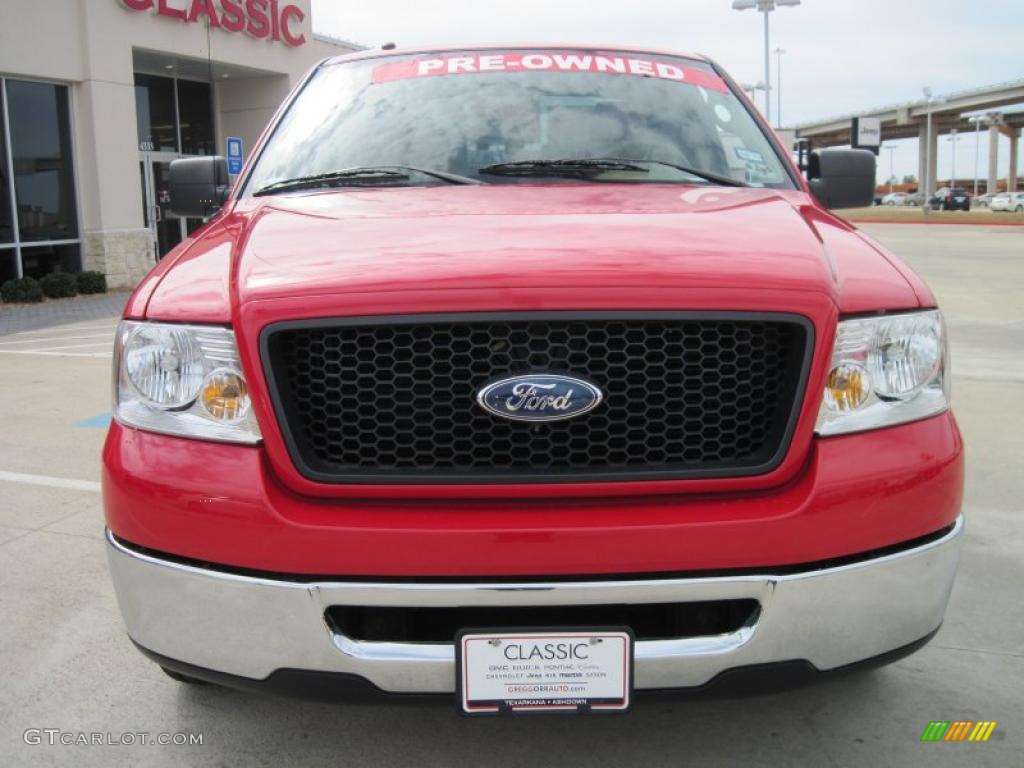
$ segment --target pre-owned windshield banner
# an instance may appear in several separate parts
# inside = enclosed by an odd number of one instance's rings
[[[595,55],[579,53],[521,52],[498,53],[485,53],[408,59],[378,66],[373,73],[373,83],[382,83],[426,77],[515,72],[572,72],[606,74],[653,78],[697,86],[724,93],[729,92],[725,82],[714,73],[662,60],[625,55]]]

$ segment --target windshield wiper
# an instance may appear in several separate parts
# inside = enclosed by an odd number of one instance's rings
[[[646,160],[618,158],[587,158],[588,159],[532,160],[503,163],[482,167],[477,172],[482,174],[506,176],[565,176],[577,178],[585,178],[609,171],[622,171],[648,173],[648,169],[639,164],[655,164],[673,168],[700,179],[718,184],[729,186],[748,187],[747,183],[729,177],[660,160]]]
[[[749,187],[750,185],[746,182],[708,171],[695,169],[677,164],[659,160],[645,160],[640,162],[644,162],[667,166],[707,181],[726,186]]]
[[[482,184],[478,180],[442,171],[431,170],[408,166],[365,166],[338,170],[325,173],[282,180],[263,187],[254,192],[254,196],[270,195],[278,192],[313,188],[339,186],[358,186],[408,181],[410,177],[408,172],[417,173],[439,179],[452,184]]]
[[[610,171],[620,171],[648,173],[648,169],[635,164],[635,161],[627,161],[609,158],[588,158],[578,159],[529,160],[501,163],[485,166],[478,169],[478,173],[487,175],[506,176],[565,176],[582,178]]]

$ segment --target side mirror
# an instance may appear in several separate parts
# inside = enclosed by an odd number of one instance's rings
[[[808,164],[808,182],[814,196],[826,207],[832,209],[863,207],[873,205],[876,171],[876,159],[874,154],[869,150],[852,149],[850,150],[827,150],[812,152]]]
[[[205,156],[171,161],[169,172],[169,189],[171,210],[175,215],[183,217],[205,218],[214,214],[227,199],[230,191],[229,180],[225,158],[218,156]]]

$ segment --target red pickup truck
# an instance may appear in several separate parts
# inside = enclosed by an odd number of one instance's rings
[[[131,640],[175,678],[311,695],[436,694],[452,697],[467,715],[546,710],[612,712],[627,709],[635,691],[701,688],[765,675],[791,680],[898,657],[926,643],[941,624],[957,565],[963,473],[962,442],[949,406],[947,337],[933,294],[898,258],[828,210],[871,203],[875,158],[863,150],[805,152],[795,161],[728,75],[706,58],[632,49],[505,47],[406,52],[372,51],[323,61],[294,89],[230,188],[224,158],[187,158],[171,165],[172,206],[184,216],[211,216],[208,224],[159,263],[132,295],[116,338],[115,414],[103,455],[108,552],[117,594]]]

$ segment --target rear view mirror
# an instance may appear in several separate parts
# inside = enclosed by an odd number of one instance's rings
[[[809,185],[814,196],[829,209],[853,208],[873,205],[876,171],[876,159],[874,154],[868,150],[852,149],[850,150],[827,150],[812,152],[810,156],[807,171]]]
[[[205,218],[214,214],[228,198],[230,190],[226,161],[220,155],[180,159],[171,162],[169,173],[169,187],[171,210],[175,215],[183,217]]]

